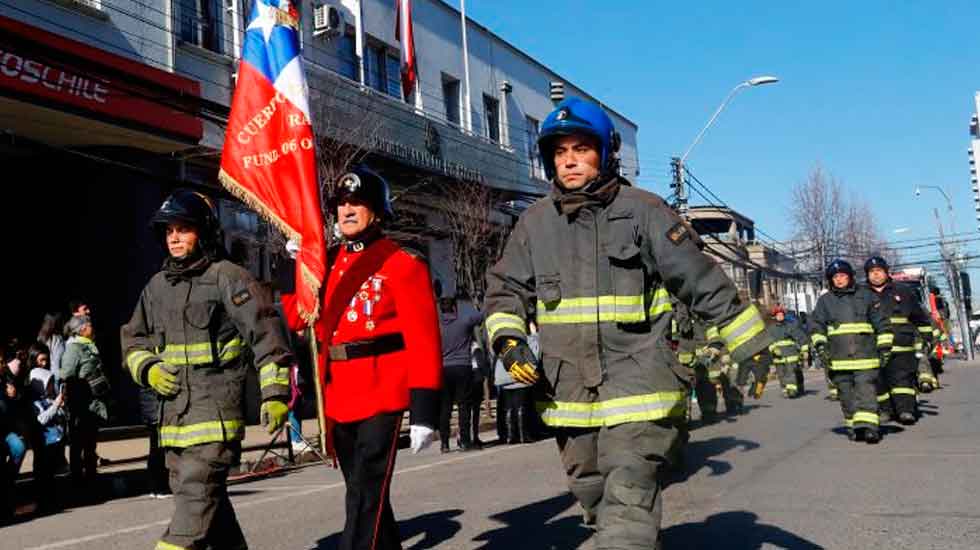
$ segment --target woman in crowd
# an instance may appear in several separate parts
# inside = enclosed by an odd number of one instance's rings
[[[12,350],[5,353],[0,368],[0,403],[0,415],[2,415],[3,446],[3,478],[6,501],[3,506],[8,513],[12,511],[14,482],[19,472],[30,443],[36,442],[37,427],[34,418],[27,380],[26,354],[22,351],[17,350],[17,343],[13,341],[8,345],[7,350]]]
[[[54,376],[55,386],[60,386],[60,362],[65,349],[65,341],[62,335],[64,323],[60,314],[53,313],[45,314],[37,338],[37,342],[47,347],[48,351],[48,356],[49,368]]]
[[[93,339],[94,331],[90,318],[84,315],[71,318],[65,328],[70,336],[61,360],[62,381],[65,385],[70,421],[70,433],[72,441],[70,448],[71,478],[76,487],[86,486],[93,488],[97,473],[97,458],[96,451],[98,428],[110,418],[108,402],[110,387],[102,365],[101,357]]]
[[[56,389],[52,372],[44,367],[36,367],[29,372],[33,397],[33,406],[40,432],[34,447],[34,458],[35,484],[39,510],[49,511],[57,508],[57,501],[54,489],[54,473],[64,462],[65,435],[67,425],[65,389]]]

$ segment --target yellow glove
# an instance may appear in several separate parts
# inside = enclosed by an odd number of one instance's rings
[[[165,363],[157,363],[150,367],[147,376],[147,380],[150,386],[159,394],[166,397],[174,396],[180,392],[180,388],[177,382],[177,375],[169,371],[174,369]]]
[[[267,431],[271,434],[276,432],[285,422],[289,411],[287,404],[277,399],[270,399],[262,403],[260,411],[260,418],[263,426],[267,426]]]
[[[505,341],[500,354],[501,360],[504,366],[515,381],[530,385],[534,385],[538,381],[539,377],[536,364],[537,360],[530,348],[524,341],[514,338],[510,338]]]

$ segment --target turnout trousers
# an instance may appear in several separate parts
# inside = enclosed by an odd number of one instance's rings
[[[227,492],[227,480],[231,466],[239,462],[242,444],[236,441],[207,443],[184,448],[168,448],[166,454],[166,465],[169,471],[170,486],[174,496],[175,512],[167,529],[155,550],[242,550],[247,548],[244,536],[236,517]]]
[[[865,370],[832,370],[830,374],[831,380],[838,389],[840,402],[846,427],[867,428],[877,431],[879,424],[878,404],[877,397],[879,369],[869,369]]]
[[[334,424],[334,445],[346,484],[345,503],[346,517],[344,529],[338,546],[338,550],[401,550],[400,535],[392,510],[389,491],[397,452],[397,445],[403,414],[399,412],[379,414],[361,421]]]
[[[666,421],[626,423],[598,428],[559,428],[556,437],[570,491],[583,507],[587,518],[595,518],[597,527],[595,549],[600,550],[650,550],[657,547],[662,515],[662,477],[667,468],[667,457],[680,455],[676,447],[684,444],[686,440],[681,433],[681,422]]]
[[[916,402],[918,370],[918,360],[913,352],[900,352],[892,355],[888,364],[879,374],[879,403],[882,410],[890,413],[896,417],[903,413],[916,414]]]
[[[786,393],[787,397],[793,397],[802,396],[805,390],[803,382],[803,372],[799,361],[777,363],[776,368],[781,387]]]

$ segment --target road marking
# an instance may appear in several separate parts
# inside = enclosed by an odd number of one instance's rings
[[[169,525],[170,519],[119,529],[114,531],[59,541],[43,545],[26,548],[23,550],[51,550],[69,547],[137,532]],[[394,476],[422,471],[449,464],[457,463],[476,458],[499,453],[506,450],[512,450],[522,446],[502,446],[477,453],[468,453],[458,457],[396,470]],[[343,482],[319,486],[295,493],[267,497],[234,505],[237,510],[259,506],[296,497],[302,497],[345,486]]]

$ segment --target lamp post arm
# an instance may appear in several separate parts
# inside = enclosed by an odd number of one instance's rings
[[[721,113],[736,94],[743,88],[750,86],[749,82],[742,82],[733,88],[708,121],[707,123],[697,135],[680,159],[682,164],[693,149],[700,141],[705,133],[710,128]]]

